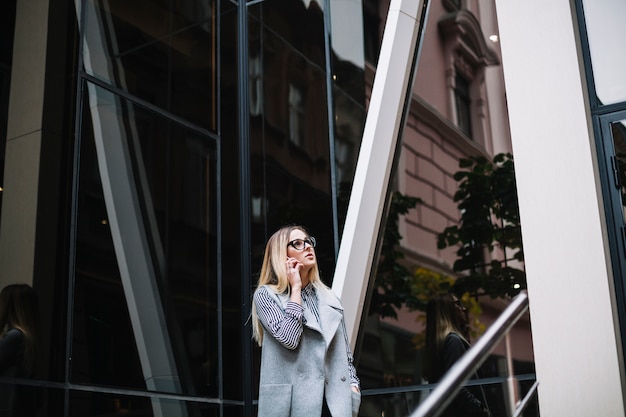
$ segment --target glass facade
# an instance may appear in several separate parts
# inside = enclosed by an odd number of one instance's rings
[[[626,12],[626,6],[623,2],[578,0],[576,4],[581,40],[581,49],[584,60],[588,91],[602,185],[604,205],[607,221],[607,231],[610,241],[612,266],[622,341],[622,355],[626,356],[626,348],[624,342],[626,334],[626,226],[624,190],[626,154],[625,122],[626,118],[626,78],[620,68],[625,55],[619,52],[619,41],[624,33],[623,25],[619,24],[620,17]]]
[[[42,148],[40,202],[37,239],[32,284],[38,294],[42,319],[40,352],[45,363],[33,379],[0,377],[6,392],[33,415],[64,416],[136,415],[145,416],[255,416],[260,350],[251,342],[250,303],[267,237],[283,224],[299,223],[317,236],[317,253],[323,280],[330,286],[352,184],[366,112],[365,55],[371,64],[377,60],[381,21],[379,1],[273,0],[238,2],[227,0],[77,0],[73,3],[50,0],[50,19],[60,21],[48,30],[48,43],[62,46],[51,60],[64,62],[41,81],[49,98],[61,90],[60,100],[44,102],[44,112],[63,122]],[[365,394],[361,416],[406,415],[431,387],[421,383],[421,354],[409,332],[376,323],[363,326],[361,347],[354,353]],[[11,62],[3,47],[0,85],[3,105],[7,105]],[[16,17],[15,1],[2,4],[2,19]],[[492,358],[490,377],[499,378],[501,358]],[[502,398],[502,379],[493,379],[492,397]],[[17,17],[29,22],[28,11]],[[504,407],[494,402],[493,411]],[[523,363],[515,371],[524,373]]]
[[[330,38],[331,28],[341,24],[329,18],[330,2],[271,0],[237,4],[226,0],[182,1],[143,0],[138,2],[79,0],[73,3],[50,1],[50,16],[64,15],[65,31],[49,31],[47,41],[63,45],[65,67],[56,74],[67,81],[62,96],[66,105],[55,108],[64,121],[59,150],[64,174],[56,176],[58,221],[47,240],[53,241],[56,270],[35,273],[32,284],[38,294],[42,319],[39,352],[45,359],[41,371],[32,379],[12,379],[0,373],[0,382],[11,388],[9,396],[38,415],[65,416],[127,415],[156,416],[252,416],[257,393],[259,349],[252,345],[249,323],[250,297],[267,236],[283,224],[300,223],[315,233],[322,277],[330,284],[365,114],[364,65],[362,39],[360,4],[335,7],[337,16],[350,16],[352,32]],[[10,48],[2,48],[2,106],[9,106]],[[16,16],[16,2],[4,2],[2,16],[7,22]],[[1,39],[12,47],[12,31]],[[38,398],[37,404],[28,404],[26,398]]]

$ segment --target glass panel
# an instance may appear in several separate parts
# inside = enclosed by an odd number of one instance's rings
[[[369,392],[365,391],[363,394],[359,417],[403,417],[409,415],[415,411],[421,402],[425,400],[431,391],[436,388],[438,384],[429,384],[409,387],[410,391],[406,392],[390,389],[378,393],[374,391]],[[487,379],[467,381],[466,387],[471,390],[477,390],[481,388],[486,394],[490,411],[492,416],[506,416],[514,414],[504,403],[506,382],[506,378],[491,378]],[[535,381],[533,375],[517,375],[519,400],[524,398]],[[523,415],[527,417],[539,417],[539,410],[536,395],[529,400]]]
[[[348,205],[361,142],[366,115],[366,111],[361,102],[350,96],[344,90],[334,87],[335,137],[334,149],[335,153],[335,178],[337,190],[338,222],[338,229],[341,237]],[[361,88],[363,91],[365,85],[361,84]],[[351,74],[358,78],[357,74]]]
[[[410,414],[437,384],[428,384],[423,375],[423,358],[425,331],[413,333],[391,324],[392,320],[380,318],[376,315],[369,315],[361,332],[362,340],[357,369],[365,395],[362,403],[360,416],[380,416],[383,411],[385,416],[404,416]],[[508,395],[505,390],[507,377],[506,361],[503,356],[492,354],[485,361],[479,369],[480,380],[475,378],[467,382],[467,386],[481,385],[486,401],[493,416],[512,415],[505,402]],[[521,360],[513,360],[513,372],[518,381],[518,392],[520,400],[530,388],[535,380],[535,371],[533,362]],[[538,411],[525,411],[524,416],[536,416]],[[483,395],[476,388],[472,388],[474,395]]]
[[[583,0],[585,19],[595,83],[596,94],[601,104],[610,104],[626,100],[626,77],[623,70],[626,66],[626,57],[621,44],[626,37],[626,25],[622,24],[626,14],[626,2],[607,0]]]
[[[271,31],[274,37],[281,40],[276,45],[280,47],[276,52],[283,52],[290,51],[289,55],[284,55],[285,59],[295,54],[306,56],[310,63],[321,68],[325,67],[324,13],[323,6],[324,1],[314,0],[264,0],[260,6],[250,7],[250,16],[261,16],[265,27]],[[275,42],[268,39],[267,43],[274,44]]]
[[[620,187],[622,205],[623,223],[626,224],[626,120],[612,123],[611,122],[610,127],[613,140],[613,145],[615,152],[617,168],[619,179],[618,183]]]
[[[309,228],[318,240],[317,252],[323,277],[329,285],[334,268],[333,217],[331,199],[330,161],[327,90],[324,55],[323,14],[317,2],[311,0],[305,8],[302,3],[270,0],[251,7],[250,28],[250,85],[255,91],[250,122],[251,180],[253,231],[253,268],[260,268],[260,258],[267,235],[286,223],[297,223]]]
[[[215,11],[215,0],[184,0],[173,2],[154,0],[129,1],[123,0],[90,0],[86,2],[84,33],[84,64],[86,72],[160,107],[201,126],[216,130],[216,65],[215,52],[216,26],[214,21]]]
[[[153,397],[143,397],[119,394],[82,391],[71,391],[69,401],[69,417],[127,416],[158,417],[162,416],[171,417],[220,417],[220,404],[214,404]]]
[[[217,359],[217,274],[215,144],[212,140],[159,117],[90,84],[82,123],[80,179],[78,201],[72,373],[72,381],[158,391],[210,396],[218,396]]]
[[[31,385],[12,383],[4,381],[0,377],[0,416],[7,417],[52,417],[63,416],[63,410],[64,390],[60,389]]]
[[[363,395],[361,405],[359,412],[359,417],[403,417],[408,416],[416,409],[419,404],[427,395],[429,391],[425,389],[419,391],[404,393],[390,393],[378,395]]]
[[[362,0],[352,0],[350,1],[330,1],[331,11],[332,73],[332,78],[336,87],[344,91],[360,106],[364,106],[365,84],[364,79],[365,59],[364,55],[365,51],[363,23],[363,9]],[[378,36],[377,28],[368,28],[374,30]]]
[[[364,51],[365,59],[371,64],[375,66],[377,65],[380,50],[382,25],[381,21],[379,0],[363,0],[363,21],[364,43]]]

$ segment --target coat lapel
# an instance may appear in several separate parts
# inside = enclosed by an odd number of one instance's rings
[[[327,349],[335,335],[343,317],[343,309],[337,297],[331,292],[318,291],[318,299],[320,314],[320,319],[323,324],[322,333]]]
[[[311,310],[305,307],[304,312],[305,326],[320,333],[322,333],[322,329],[316,318]]]

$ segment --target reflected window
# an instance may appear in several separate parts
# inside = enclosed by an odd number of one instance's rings
[[[455,81],[455,86],[454,90],[457,119],[457,124],[459,128],[467,137],[472,138],[472,125],[471,118],[472,120],[471,104],[472,102],[470,94],[470,84],[466,78],[460,75],[457,75]]]
[[[337,183],[340,184],[351,180],[352,178],[353,167],[355,163],[354,159],[355,157],[354,144],[341,138],[337,135],[335,143],[335,151]]]
[[[477,18],[468,10],[448,2],[447,6],[452,11],[444,16],[438,23],[440,34],[443,39],[446,61],[446,83],[449,87],[449,112],[456,121],[459,128],[466,136],[480,143],[486,137],[486,90],[484,86],[485,78],[485,70],[487,66],[499,64],[499,60],[495,51],[487,44]]]
[[[299,89],[296,85],[289,83],[289,90],[289,138],[292,143],[298,146],[303,146],[303,139],[304,135],[303,132],[305,111],[304,110],[304,93],[300,87]]]
[[[262,63],[260,57],[251,57],[249,60],[249,110],[251,116],[257,116],[262,114],[263,102],[263,90],[261,74],[262,76]]]

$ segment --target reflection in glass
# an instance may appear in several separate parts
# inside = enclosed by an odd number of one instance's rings
[[[339,232],[341,234],[345,220],[353,180],[360,147],[366,112],[365,107],[353,97],[349,96],[346,91],[334,87],[334,107],[335,115],[334,124],[335,134],[334,138],[335,164],[335,179],[337,190],[337,197]]]
[[[40,377],[43,364],[43,347],[40,333],[39,304],[36,291],[28,284],[18,283],[6,285],[0,292],[0,378],[33,378]],[[29,401],[29,395],[33,393],[27,388],[18,385],[14,385],[0,390],[0,416],[34,415],[36,406]]]
[[[15,399],[17,400],[8,408],[6,403],[0,403],[0,416],[7,417],[52,417],[63,416],[63,409],[64,389],[37,386],[36,384],[7,382],[0,379],[0,398],[5,399],[5,394],[10,392],[16,394]]]
[[[251,186],[253,206],[253,240],[261,247],[266,238],[265,231],[275,229],[287,223],[298,223],[307,226],[318,238],[320,267],[326,280],[331,279],[334,261],[332,191],[330,173],[330,147],[328,119],[328,103],[325,58],[324,18],[323,11],[315,1],[305,4],[297,1],[269,0],[250,7],[249,52],[253,66],[249,73],[249,83],[256,92],[250,120]],[[258,268],[261,263],[255,263],[252,268]]]
[[[363,394],[359,417],[378,417],[382,415],[386,417],[405,417],[412,413],[436,386],[436,383],[410,387],[411,389],[404,392],[387,392],[371,394],[366,390]],[[507,398],[506,377],[496,377],[482,380],[471,380],[466,383],[467,386],[480,386],[488,393],[489,403],[493,416],[501,416],[510,415],[504,400]],[[519,397],[523,398],[527,394],[535,380],[534,375],[522,374],[517,374],[519,385]],[[536,417],[540,415],[536,396],[530,399],[522,415],[530,417]]]
[[[342,233],[353,179],[365,120],[365,45],[367,44],[371,55],[375,54],[377,59],[379,36],[377,24],[379,20],[378,9],[372,2],[356,0],[330,2],[331,12],[331,68],[334,134],[335,182],[337,193],[337,228],[340,239]],[[367,22],[377,27],[367,26],[372,32],[366,43],[364,19],[373,18]],[[367,12],[376,9],[375,17]]]
[[[624,68],[626,68],[626,54],[621,42],[626,38],[626,26],[623,22],[626,12],[626,2],[607,0],[583,0],[585,20],[592,63],[596,94],[602,104],[610,104],[626,100],[626,76],[624,76]]]
[[[213,141],[148,112],[90,84],[87,105],[83,112],[77,234],[72,381],[176,393],[217,396],[217,353],[215,145]]]
[[[331,1],[331,18],[332,48],[335,59],[344,62],[348,62],[360,70],[364,70],[365,63],[364,56],[363,8],[362,4],[362,0],[348,0],[344,1]]]
[[[154,417],[190,417],[194,416],[211,417],[216,417],[220,416],[219,404],[206,403],[160,398],[154,398],[98,392],[78,391],[71,391],[69,399],[70,416],[83,417],[110,416],[131,416]]]
[[[85,71],[142,99],[182,117],[191,122],[210,129],[216,130],[216,69],[215,46],[216,33],[215,14],[215,0],[184,0],[173,2],[163,2],[156,0],[87,0],[85,7],[84,39],[83,43]]]
[[[613,145],[615,152],[615,157],[613,169],[616,171],[617,181],[617,185],[621,191],[622,208],[624,220],[626,224],[626,124],[625,126],[626,121],[618,121],[610,124],[610,127],[613,140]]]

